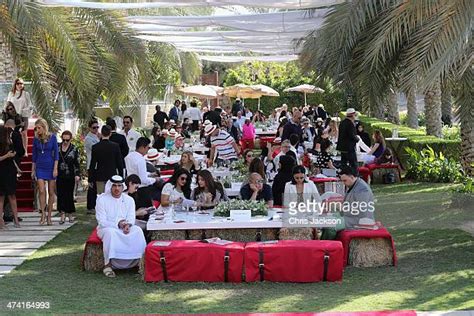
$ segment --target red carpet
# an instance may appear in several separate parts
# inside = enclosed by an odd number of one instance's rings
[[[34,194],[33,185],[31,177],[32,165],[32,147],[34,135],[33,129],[29,129],[27,132],[28,138],[28,145],[27,149],[28,153],[28,157],[22,159],[20,166],[20,168],[22,171],[22,176],[18,179],[16,195],[17,197],[18,211],[27,212],[34,211],[33,206],[34,198]]]

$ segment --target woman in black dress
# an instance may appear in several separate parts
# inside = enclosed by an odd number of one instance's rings
[[[75,183],[80,180],[80,174],[79,155],[77,150],[71,142],[72,140],[72,133],[69,131],[64,131],[61,136],[62,140],[61,144],[59,144],[59,159],[58,166],[57,189],[57,208],[60,213],[60,224],[64,224],[66,213],[68,216],[69,222],[73,223],[74,220],[72,216],[75,211],[74,198],[74,193]]]
[[[14,227],[20,228],[17,211],[16,188],[17,176],[17,171],[14,160],[16,154],[13,148],[13,145],[10,139],[10,134],[8,128],[4,126],[0,126],[0,198],[0,229],[4,228],[3,214],[5,197],[8,197],[14,218]]]

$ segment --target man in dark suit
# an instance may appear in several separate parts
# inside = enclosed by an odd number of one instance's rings
[[[162,130],[166,121],[169,121],[169,117],[168,116],[165,112],[161,111],[161,107],[158,105],[155,107],[156,111],[156,112],[153,117],[153,121],[159,125]]]
[[[122,158],[119,145],[111,141],[110,142],[111,127],[107,125],[104,125],[101,130],[102,139],[96,144],[92,146],[90,169],[91,176],[96,183],[97,190],[97,194],[103,193],[105,188],[105,183],[114,175],[120,175],[122,178],[124,174],[124,169],[123,158]]]
[[[222,124],[222,121],[221,114],[223,110],[219,107],[217,106],[212,110],[207,113],[209,113],[206,118],[207,119],[212,122],[213,125],[217,125],[219,128]]]
[[[298,136],[301,141],[302,136],[301,119],[302,115],[300,111],[296,110],[293,114],[292,118],[286,123],[283,129],[282,138],[281,136],[282,141],[287,140],[285,139],[290,139],[290,136],[294,134],[298,135]]]
[[[357,134],[355,124],[356,112],[354,108],[349,108],[346,112],[346,118],[341,122],[339,126],[339,130],[338,141],[336,149],[341,152],[341,165],[343,166],[349,164],[353,171],[356,176],[358,174],[356,148],[356,144],[359,140],[359,136]]]
[[[179,122],[178,121],[180,114],[181,110],[180,109],[181,102],[178,100],[176,100],[174,104],[174,107],[169,111],[169,115],[168,115],[170,120],[174,120],[175,122]]]
[[[110,141],[118,144],[119,145],[122,158],[123,160],[128,155],[129,151],[129,147],[127,143],[127,140],[125,136],[116,132],[116,127],[117,129],[116,123],[114,119],[109,117],[106,121],[106,124],[110,126],[112,131],[111,130]]]

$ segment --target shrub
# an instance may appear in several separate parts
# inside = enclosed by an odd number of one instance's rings
[[[419,181],[432,182],[440,182],[447,183],[460,181],[463,177],[462,171],[460,163],[451,158],[446,158],[441,152],[437,153],[430,146],[420,151],[410,148],[405,148],[408,154],[407,167],[407,172],[406,177]]]
[[[74,138],[73,137],[72,143],[76,148],[78,152],[79,156],[79,161],[81,174],[81,178],[83,178],[83,179],[87,177],[87,157],[85,152],[84,141],[84,137],[79,133],[78,132]]]

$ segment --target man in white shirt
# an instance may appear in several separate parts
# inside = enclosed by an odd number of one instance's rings
[[[120,131],[119,133],[125,136],[127,141],[128,146],[130,151],[134,151],[136,147],[136,143],[139,137],[140,139],[141,135],[141,134],[133,129],[133,119],[132,117],[127,115],[128,116],[124,116],[123,121],[124,130]]]
[[[134,174],[138,175],[141,181],[140,187],[146,187],[155,184],[157,180],[157,178],[149,176],[148,172],[147,172],[145,156],[150,148],[150,140],[145,137],[141,137],[137,139],[135,151],[129,153],[125,158],[125,163],[128,176]]]
[[[92,150],[92,146],[96,144],[100,141],[98,133],[99,129],[99,125],[97,120],[93,119],[88,124],[89,129],[89,133],[85,136],[84,144],[87,160],[86,166],[87,170],[89,170],[91,158]],[[96,203],[97,193],[95,185],[93,181],[89,183],[87,194],[87,214],[93,214],[95,207]]]
[[[201,110],[197,107],[197,103],[193,100],[190,104],[191,107],[187,109],[183,115],[183,120],[187,118],[192,121],[192,131],[200,130],[199,129],[199,124],[201,120],[202,115]]]
[[[242,112],[240,111],[238,111],[237,114],[237,118],[235,123],[237,127],[238,127],[240,132],[242,132],[242,128],[245,122],[246,118],[245,116],[242,116]]]
[[[112,268],[121,269],[127,269],[138,265],[140,259],[143,255],[146,245],[145,237],[141,228],[135,225],[135,203],[133,198],[123,193],[124,187],[124,181],[122,177],[115,175],[106,184],[104,193],[97,198],[96,217],[98,223],[97,234],[103,243],[104,263],[103,274],[108,277],[116,277]]]

